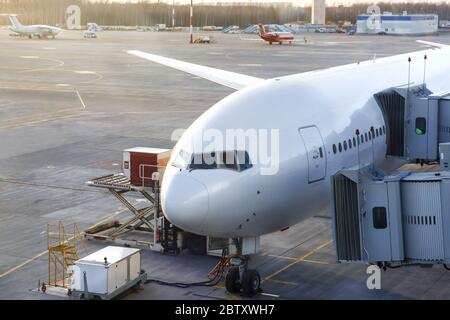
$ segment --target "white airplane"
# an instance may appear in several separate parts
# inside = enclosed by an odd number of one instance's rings
[[[396,164],[386,154],[389,129],[373,94],[394,87],[408,84],[408,58],[410,58],[410,84],[422,84],[424,72],[424,55],[427,55],[426,87],[433,92],[450,91],[450,46],[423,42],[436,48],[309,72],[270,79],[263,79],[193,64],[133,50],[127,53],[183,71],[237,90],[213,106],[197,119],[185,132],[175,146],[163,178],[161,191],[162,209],[168,220],[178,227],[196,234],[235,239],[235,243],[242,247],[246,240],[284,229],[310,217],[329,205],[330,177],[342,169],[373,162],[379,168],[394,169]],[[227,129],[279,129],[279,168],[275,175],[261,175],[263,165],[251,158],[241,162],[242,166],[228,167],[217,165],[196,165],[193,144],[209,129],[217,130],[225,135]],[[226,279],[226,289],[231,292],[238,292],[241,286],[244,293],[252,295],[259,289],[260,279],[258,272],[247,268],[246,256],[236,264],[241,268],[231,268]],[[236,150],[215,150],[216,153]]]
[[[26,36],[30,38],[36,37],[41,38],[46,38],[51,37],[54,39],[56,35],[60,33],[63,30],[60,28],[51,26],[43,25],[31,25],[25,26],[21,24],[16,15],[15,14],[8,15],[12,25],[11,24],[10,30],[17,34],[21,36]]]

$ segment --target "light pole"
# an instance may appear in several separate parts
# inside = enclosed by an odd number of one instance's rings
[[[173,0],[172,13],[172,28],[173,32],[175,28],[175,6],[174,8],[175,4],[175,0]]]
[[[192,44],[193,42],[193,0],[191,0],[190,3],[190,32],[189,43]]]

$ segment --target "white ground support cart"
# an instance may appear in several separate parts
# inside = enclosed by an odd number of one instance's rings
[[[108,246],[85,257],[75,262],[74,269],[74,274],[72,280],[72,289],[71,294],[74,298],[87,299],[97,299],[108,300],[113,298],[135,286],[145,282],[147,278],[147,274],[141,270],[141,263],[140,250],[135,248]]]

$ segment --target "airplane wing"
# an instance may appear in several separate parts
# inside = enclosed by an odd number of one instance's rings
[[[138,57],[164,65],[214,82],[228,87],[233,89],[238,90],[265,80],[265,79],[250,76],[232,72],[214,68],[190,63],[144,52],[136,50],[129,50],[127,53]]]

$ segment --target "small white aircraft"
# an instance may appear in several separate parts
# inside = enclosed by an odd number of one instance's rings
[[[15,14],[10,14],[8,15],[12,25],[11,24],[10,30],[17,34],[21,36],[26,36],[30,38],[36,37],[40,38],[46,38],[51,37],[54,39],[56,35],[60,33],[62,29],[57,27],[44,25],[30,25],[26,26],[22,25]]]
[[[426,68],[426,86],[432,92],[450,92],[450,46],[423,42],[436,48],[298,74],[270,79],[263,79],[194,64],[133,50],[127,53],[171,67],[237,90],[213,106],[196,120],[185,132],[175,146],[163,178],[161,194],[162,208],[167,219],[180,228],[197,234],[234,239],[239,248],[248,239],[287,228],[309,217],[328,206],[330,189],[330,178],[340,170],[358,165],[374,163],[377,167],[394,169],[392,159],[386,156],[389,128],[373,95],[393,87],[402,86],[408,84],[408,71],[410,66],[410,83],[419,84],[423,83],[424,67],[424,56],[428,56]],[[200,165],[193,163],[198,154],[194,154],[193,141],[201,140],[204,132],[210,129],[217,130],[225,136],[228,129],[238,130],[269,129],[279,129],[279,169],[275,175],[261,175],[262,164],[247,157],[238,166]],[[254,294],[259,288],[260,278],[256,270],[247,269],[247,259],[243,256],[238,268],[231,268],[226,279],[226,289],[232,293],[242,289],[245,294]],[[233,152],[237,150],[215,150],[215,153]]]

